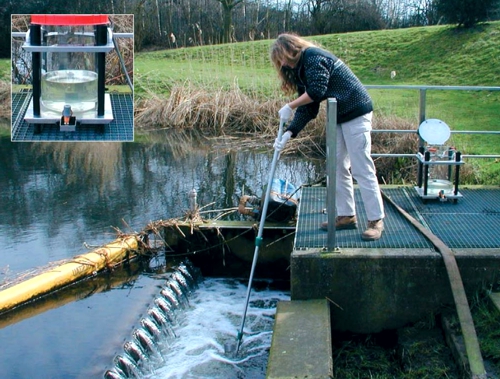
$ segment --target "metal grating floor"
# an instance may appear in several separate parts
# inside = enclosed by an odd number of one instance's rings
[[[446,244],[451,248],[500,248],[500,189],[460,189],[464,197],[456,203],[429,200],[424,204],[413,187],[393,187],[382,189],[393,201],[428,228]],[[433,248],[432,244],[423,236],[389,203],[385,202],[386,217],[384,221],[385,230],[381,239],[377,241],[363,241],[360,236],[367,223],[359,189],[355,188],[355,195],[358,223],[358,229],[336,231],[337,246],[341,248]],[[295,249],[315,248],[324,248],[327,243],[327,232],[320,230],[318,225],[327,220],[327,215],[322,213],[326,203],[326,187],[307,187],[302,190],[295,242]]]
[[[58,125],[44,125],[40,134],[34,134],[34,124],[27,123],[24,119],[25,113],[31,99],[31,91],[16,93],[12,93],[12,121],[11,140],[15,142],[20,141],[134,141],[133,113],[133,98],[132,94],[110,94],[114,120],[105,126],[104,132],[100,132],[96,126],[86,124],[78,125],[75,132],[61,132]]]

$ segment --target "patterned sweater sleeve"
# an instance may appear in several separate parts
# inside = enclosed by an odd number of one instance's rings
[[[305,127],[308,122],[316,118],[318,114],[320,106],[320,102],[324,99],[327,92],[330,78],[330,72],[332,61],[321,55],[310,55],[305,57],[304,63],[305,75],[307,78],[307,86],[305,90],[313,101],[312,103],[298,107],[293,120],[290,124],[287,129],[292,132],[292,138],[296,137],[299,132]],[[305,91],[303,90],[298,92],[300,96]]]
[[[300,131],[306,126],[309,121],[313,120],[317,116],[319,111],[320,103],[314,102],[303,106],[299,106],[296,111],[293,119],[287,128],[287,131],[292,131],[292,138],[295,138]]]

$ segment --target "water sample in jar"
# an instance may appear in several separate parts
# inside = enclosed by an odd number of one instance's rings
[[[41,101],[43,106],[49,110],[61,113],[65,105],[69,104],[74,112],[83,112],[95,109],[97,100],[97,73],[86,70],[58,70],[48,72],[42,76],[41,85]]]
[[[454,190],[454,184],[451,182],[447,180],[441,179],[429,179],[428,181],[427,194],[430,195],[434,195],[439,194],[443,190],[443,194],[447,195],[448,194],[452,194]]]

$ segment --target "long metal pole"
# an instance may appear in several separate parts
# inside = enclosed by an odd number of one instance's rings
[[[240,329],[237,336],[237,346],[235,354],[238,354],[241,343],[246,316],[251,292],[251,288],[255,269],[258,258],[259,248],[262,242],[262,238],[269,200],[272,183],[273,180],[277,162],[279,158],[280,152],[277,148],[275,148],[268,180],[262,212],[260,218],[258,233],[255,242],[255,249],[251,269],[247,290],[245,305]],[[284,120],[280,120],[278,135],[278,139],[282,139]]]
[[[327,209],[328,223],[327,234],[327,247],[329,251],[335,250],[336,246],[336,194],[336,162],[337,158],[336,153],[337,135],[337,102],[335,98],[329,98],[327,101],[327,123],[326,128],[327,172]]]

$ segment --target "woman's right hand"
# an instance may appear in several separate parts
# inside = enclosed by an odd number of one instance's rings
[[[291,137],[292,133],[290,131],[286,131],[282,136],[281,139],[276,138],[275,142],[273,146],[277,151],[282,151]]]

